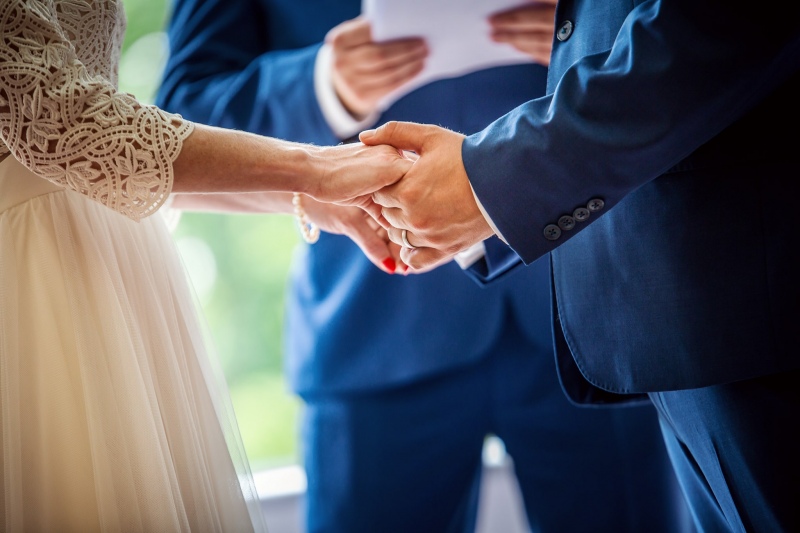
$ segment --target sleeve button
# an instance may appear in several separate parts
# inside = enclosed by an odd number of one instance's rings
[[[554,241],[560,238],[562,231],[557,225],[549,224],[544,229],[544,237],[548,240]]]
[[[591,212],[587,208],[581,207],[574,210],[573,215],[572,215],[575,220],[579,222],[583,222],[590,218]]]
[[[587,203],[587,207],[590,212],[595,212],[599,211],[603,209],[605,205],[603,199],[596,198],[591,200]]]
[[[560,217],[557,223],[558,227],[563,230],[568,231],[574,228],[576,223],[574,217],[567,215],[563,215],[565,216]]]

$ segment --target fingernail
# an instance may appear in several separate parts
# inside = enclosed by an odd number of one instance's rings
[[[375,130],[373,129],[368,129],[370,130],[365,130],[360,133],[359,138],[363,140],[364,138],[368,139],[374,136],[375,134]]]
[[[396,263],[394,259],[390,257],[383,260],[382,263],[387,270],[391,273],[394,273],[396,269]]]
[[[408,271],[409,266],[405,264],[404,263],[403,268],[404,273]]]

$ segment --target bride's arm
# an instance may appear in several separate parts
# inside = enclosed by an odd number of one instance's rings
[[[389,146],[367,147],[359,143],[325,147],[286,141],[245,132],[195,124],[194,131],[184,142],[180,154],[174,163],[174,193],[246,192],[270,191],[285,192],[300,192],[324,202],[340,202],[368,194],[399,179],[411,167],[411,161],[399,151]]]
[[[92,4],[69,4],[69,12],[58,12],[65,4],[35,0],[5,0],[0,3],[0,140],[22,164],[39,176],[76,191],[136,220],[154,213],[172,192],[219,192],[300,191],[321,200],[346,200],[394,182],[411,163],[387,145],[376,150],[358,145],[324,148],[281,141],[246,133],[192,124],[157,108],[139,103],[133,96],[118,91],[111,81],[89,71],[78,59],[75,48],[59,24],[60,17],[73,18],[78,25],[91,14]]]

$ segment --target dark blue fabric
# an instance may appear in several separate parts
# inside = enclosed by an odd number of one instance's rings
[[[703,531],[798,531],[798,455],[792,435],[800,419],[796,382],[800,365],[800,238],[794,190],[800,171],[795,135],[786,127],[800,120],[800,19],[795,8],[788,19],[757,18],[727,2],[683,0],[633,2],[565,0],[558,3],[556,25],[570,19],[575,30],[567,41],[555,42],[546,96],[524,104],[465,141],[462,151],[467,172],[479,199],[521,261],[529,263],[550,254],[556,306],[554,323],[561,380],[574,402],[606,402],[608,394],[647,393],[658,407],[675,468]],[[555,240],[545,239],[543,228],[595,198],[603,199],[606,207]],[[506,250],[502,270],[491,271],[491,261],[476,266],[469,275],[484,286],[518,268]]]
[[[800,532],[800,484],[800,456],[795,436],[800,408],[800,390],[797,386],[800,372],[794,371],[734,383],[682,391],[652,393],[653,402],[661,414],[667,444],[688,494],[692,495],[692,510],[705,532],[728,531],[739,533],[755,531],[772,532]]]
[[[800,234],[791,191],[800,171],[794,136],[785,134],[783,124],[795,124],[800,117],[797,95],[800,91],[800,23],[797,18],[754,22],[752,17],[726,2],[648,1],[631,8],[628,2],[595,3],[569,0],[558,4],[557,22],[570,19],[575,29],[567,42],[555,42],[547,96],[525,103],[466,140],[463,149],[464,163],[476,194],[513,250],[527,263],[551,253],[560,325],[575,364],[591,384],[620,394],[707,386],[798,368],[800,359],[793,347],[800,343],[800,282]],[[605,208],[554,241],[545,239],[543,229],[595,197],[604,200]],[[494,274],[475,269],[473,278],[487,280]]]
[[[457,371],[394,389],[310,400],[307,407],[303,439],[311,445],[305,450],[305,463],[318,475],[309,478],[309,533],[333,532],[430,533],[475,531],[474,484],[480,481],[482,444],[486,435],[492,433],[502,438],[514,462],[532,532],[582,533],[647,533],[691,531],[690,518],[669,463],[652,404],[622,409],[580,409],[567,401],[560,388],[550,350],[530,350],[515,324],[510,321],[501,341],[489,356]]]

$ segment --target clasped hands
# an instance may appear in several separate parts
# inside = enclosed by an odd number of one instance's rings
[[[457,253],[494,234],[477,205],[462,162],[461,145],[465,136],[439,127],[403,122],[392,122],[360,134],[361,145],[342,147],[335,154],[344,156],[337,165],[334,161],[327,185],[331,190],[315,198],[340,205],[312,201],[308,207],[310,217],[325,231],[348,235],[375,265],[387,272],[425,272],[449,260]],[[410,80],[422,70],[428,53],[426,44],[422,39],[411,38],[379,43],[372,40],[370,23],[361,16],[333,28],[326,38],[333,56],[332,81],[336,93],[344,107],[355,117],[366,117],[374,113],[381,98]],[[507,44],[528,55],[537,63],[547,66],[552,46],[555,0],[536,0],[508,11],[493,15],[488,21],[493,41]],[[358,194],[341,201],[354,184],[362,189]],[[381,157],[370,157],[369,146],[382,150]]]
[[[387,233],[388,239],[397,246],[391,248],[402,264],[410,267],[410,272],[425,272],[450,260],[454,255],[491,236],[493,232],[478,206],[462,162],[461,151],[464,135],[440,127],[406,122],[390,122],[378,128],[362,132],[359,138],[366,145],[392,145],[414,161],[401,179],[368,195],[356,199],[356,204],[367,212]]]
[[[306,206],[310,216],[325,231],[347,235],[358,244],[373,263],[388,272],[421,273],[447,262],[457,253],[493,235],[493,231],[479,209],[462,162],[461,149],[464,135],[436,126],[404,122],[390,122],[376,129],[362,132],[359,143],[330,148],[326,155],[330,169],[322,187],[309,194],[318,201]]]

